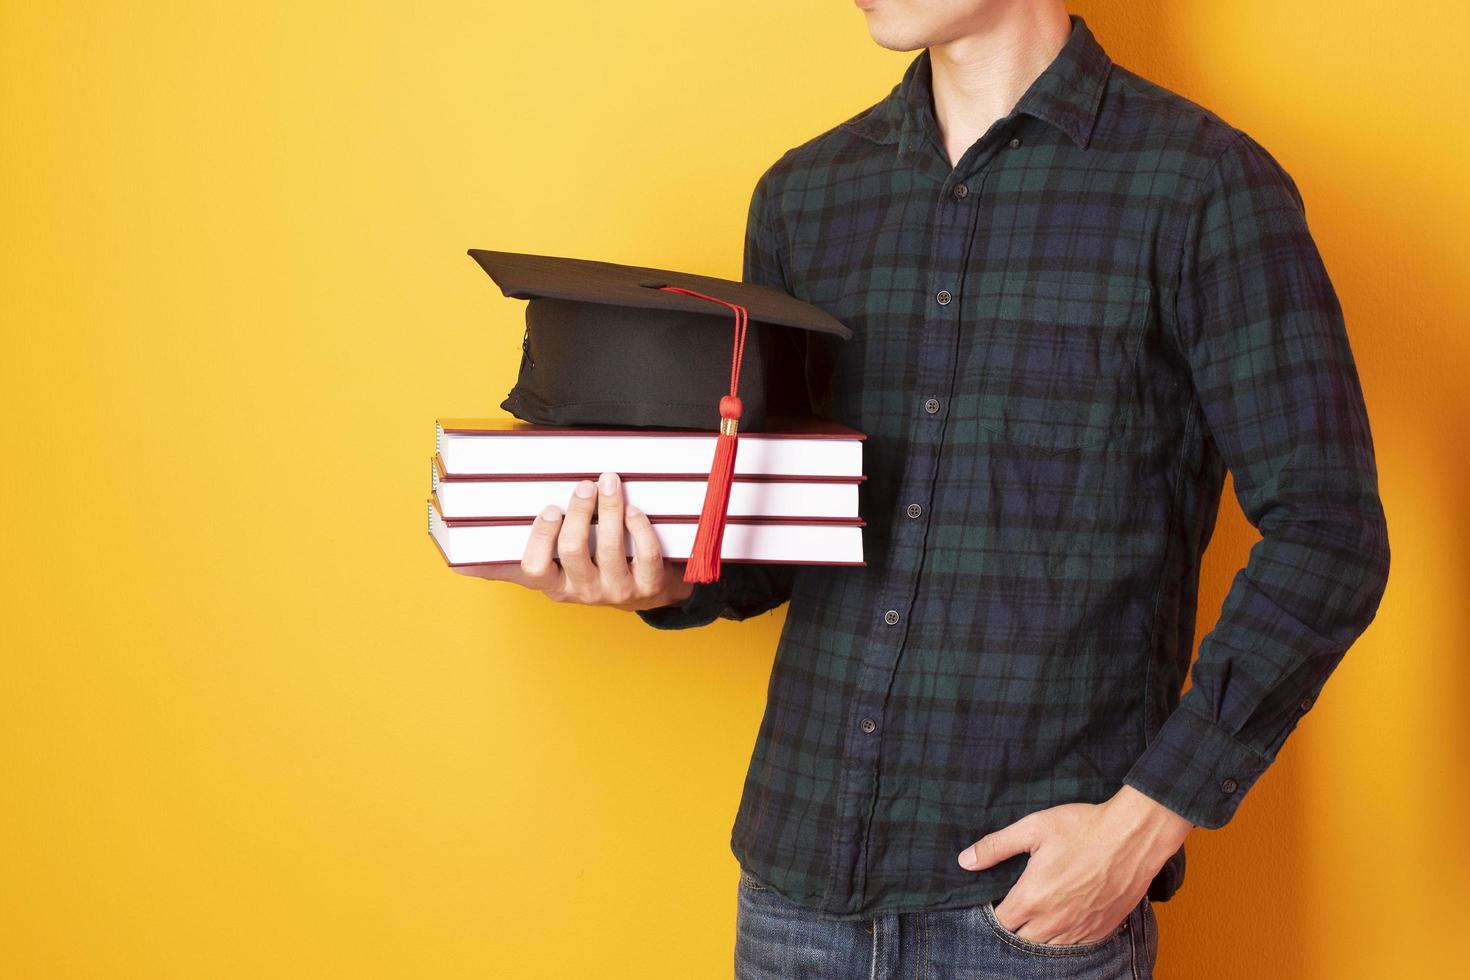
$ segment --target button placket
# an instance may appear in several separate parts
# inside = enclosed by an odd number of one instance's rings
[[[837,782],[839,827],[832,843],[826,897],[855,909],[865,900],[870,820],[879,776],[878,755],[883,739],[878,720],[884,718],[891,683],[906,642],[917,580],[924,561],[925,533],[929,522],[913,519],[925,512],[920,502],[932,500],[945,416],[937,393],[950,391],[954,384],[959,323],[957,297],[979,211],[972,200],[980,185],[972,178],[968,183],[938,188],[936,227],[920,245],[922,253],[915,261],[934,275],[927,285],[934,302],[928,305],[914,360],[914,381],[925,414],[939,425],[917,425],[905,452],[897,489],[898,506],[890,519],[895,521],[890,568],[877,601],[881,620],[864,652],[849,706],[851,728]]]

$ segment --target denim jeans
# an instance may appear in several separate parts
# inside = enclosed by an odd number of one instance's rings
[[[1150,900],[1145,896],[1107,938],[1080,944],[1045,944],[1020,937],[1001,926],[994,914],[993,903],[956,909],[882,914],[867,920],[838,920],[787,900],[742,868],[738,888],[735,953],[735,980],[880,980],[884,978],[918,978],[922,980],[1143,980],[1152,976],[1158,948],[1157,924]]]

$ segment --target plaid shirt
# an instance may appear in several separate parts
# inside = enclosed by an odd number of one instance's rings
[[[651,627],[670,629],[749,617],[790,602],[730,844],[741,865],[787,898],[842,918],[999,902],[1024,869],[1025,853],[974,873],[955,861],[965,845],[1033,811],[1069,802],[1104,802],[1125,782],[1203,828],[1224,826],[1378,608],[1390,559],[1368,420],[1340,308],[1292,179],[1260,144],[1210,111],[1112,62],[1079,15],[1066,46],[1020,100],[950,167],[932,112],[927,48],[883,101],[783,155],[757,182],[750,208],[744,276],[823,307],[855,332],[848,342],[792,331],[790,386],[811,408],[867,433],[862,501],[867,567],[725,564],[720,581],[697,586],[685,604],[638,612]],[[1227,466],[1243,513],[1260,532],[1191,668],[1200,557],[1212,533]],[[1171,898],[1184,879],[1182,846],[1148,886],[1154,901]]]

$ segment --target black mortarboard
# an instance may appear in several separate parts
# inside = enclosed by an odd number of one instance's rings
[[[779,348],[772,328],[799,328],[848,339],[850,330],[822,309],[772,287],[694,274],[582,259],[471,249],[469,253],[508,297],[528,299],[519,377],[501,407],[520,419],[541,424],[669,427],[714,430],[719,426],[719,400],[730,391],[735,311],[717,302],[657,287],[672,286],[708,295],[745,308],[748,318],[737,391],[743,404],[740,429],[762,431],[769,404],[785,394],[769,391],[771,380],[785,373],[771,360]]]
[[[705,505],[685,579],[708,582],[718,577],[718,557],[737,431],[763,431],[771,405],[796,405],[785,392],[771,390],[778,378],[792,378],[791,366],[778,364],[779,352],[794,349],[778,342],[778,332],[797,329],[849,339],[851,330],[820,308],[772,287],[707,276],[591,260],[470,248],[473,257],[507,297],[528,299],[519,377],[500,407],[530,423],[568,426],[627,426],[701,429],[720,432]]]

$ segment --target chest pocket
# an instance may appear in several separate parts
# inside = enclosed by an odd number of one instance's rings
[[[1103,445],[1127,428],[1141,400],[1138,357],[1151,313],[1152,287],[1146,281],[1091,275],[1007,275],[997,291],[971,302],[962,326],[961,356],[953,407],[958,418],[971,420],[1004,442],[1043,451],[1063,451]]]

